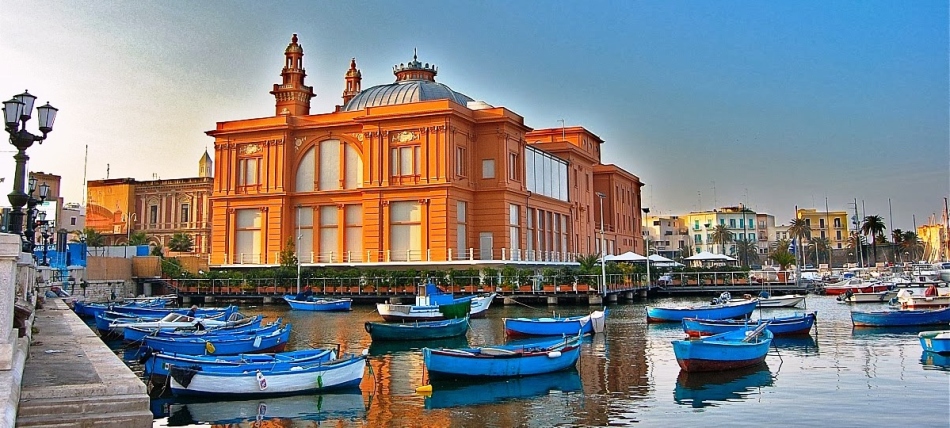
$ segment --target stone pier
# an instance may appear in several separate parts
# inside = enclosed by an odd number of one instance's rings
[[[547,305],[557,305],[558,303],[558,297],[554,296],[550,296],[546,298],[546,301]]]
[[[603,300],[602,296],[598,295],[589,295],[588,298],[588,304],[592,306],[602,306],[603,304]]]

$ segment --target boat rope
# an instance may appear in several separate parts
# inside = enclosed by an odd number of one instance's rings
[[[517,299],[513,297],[509,297],[510,300],[518,304],[534,310],[538,310],[541,308],[533,307],[531,306],[516,300]]]

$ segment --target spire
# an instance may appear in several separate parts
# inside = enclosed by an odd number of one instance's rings
[[[273,89],[270,93],[274,95],[276,100],[276,115],[309,115],[310,101],[314,95],[312,87],[306,86],[304,82],[306,75],[302,62],[303,52],[302,46],[298,44],[297,34],[295,33],[285,51],[285,62],[281,74],[283,83],[274,85]]]
[[[361,74],[360,70],[356,68],[355,58],[351,58],[350,66],[345,75],[345,89],[343,92],[343,104],[345,105],[361,91]]]
[[[430,66],[430,64],[426,63],[424,64],[418,61],[416,48],[414,49],[413,60],[406,64],[400,64],[393,67],[393,69],[397,82],[407,80],[423,80],[434,81],[434,78],[437,74],[437,68],[434,64]]]
[[[209,177],[213,177],[213,163],[206,148],[204,153],[199,161],[199,172],[198,176],[202,178]]]

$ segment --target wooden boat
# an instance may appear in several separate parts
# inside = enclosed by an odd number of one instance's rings
[[[167,303],[167,299],[159,298],[141,301],[134,301],[122,303],[91,303],[80,301],[73,302],[73,309],[76,314],[83,318],[93,318],[100,313],[111,310],[115,307],[130,306],[156,308],[164,308]]]
[[[469,316],[461,318],[455,318],[446,320],[419,322],[393,323],[382,323],[366,322],[363,327],[370,335],[373,341],[390,341],[440,339],[461,336],[465,335],[469,327]]]
[[[492,293],[486,295],[461,297],[457,298],[451,293],[442,292],[432,281],[420,287],[420,292],[415,298],[415,303],[411,305],[405,304],[381,303],[377,305],[377,310],[384,320],[391,322],[398,321],[431,321],[463,317],[467,314],[472,318],[484,317],[496,294]]]
[[[887,327],[910,326],[945,325],[950,321],[950,307],[932,310],[897,310],[875,311],[863,312],[865,311],[851,311],[852,324],[857,327]]]
[[[855,293],[861,292],[868,293],[883,291],[886,291],[892,286],[878,281],[870,281],[860,278],[848,278],[841,281],[822,287],[826,295],[835,295],[842,294],[849,290]]]
[[[773,339],[773,334],[767,329],[768,323],[764,322],[757,325],[754,329],[750,327],[742,328],[703,338],[673,341],[673,349],[678,363],[682,369],[688,372],[718,371],[742,368],[760,363],[764,360]]]
[[[330,349],[309,349],[269,354],[242,354],[225,356],[221,355],[208,356],[157,352],[146,352],[137,359],[143,364],[145,377],[163,384],[168,374],[168,368],[172,365],[187,367],[200,367],[203,371],[206,367],[219,366],[241,366],[249,370],[255,370],[259,368],[268,368],[283,364],[308,363],[334,360],[338,353],[337,347]]]
[[[157,308],[129,306],[113,307],[112,312],[139,317],[149,317],[160,318],[171,313],[176,313],[186,315],[190,312],[190,308]],[[208,318],[221,313],[226,313],[229,315],[240,310],[237,306],[232,305],[227,307],[208,307],[198,308],[195,314],[196,317]]]
[[[753,320],[712,320],[692,318],[686,318],[682,320],[684,332],[691,337],[708,336],[756,325],[763,322],[768,322],[768,330],[772,332],[774,336],[785,336],[808,335],[816,319],[816,314],[812,312],[792,316]]]
[[[943,331],[930,331],[920,332],[918,335],[922,348],[926,351],[941,354],[950,354],[950,330],[945,330]]]
[[[283,350],[289,338],[292,325],[288,324],[283,327],[268,334],[244,337],[229,335],[225,335],[205,337],[161,337],[145,336],[142,346],[157,351],[169,353],[200,355],[233,355],[247,353],[278,352]]]
[[[564,317],[520,318],[503,318],[506,334],[510,336],[560,336],[604,332],[604,325],[607,314],[607,308],[593,312],[587,315]]]
[[[228,310],[219,312],[209,312],[193,317],[178,313],[167,313],[159,317],[149,316],[136,316],[108,311],[97,314],[95,320],[96,326],[101,335],[105,337],[124,337],[124,328],[130,326],[151,327],[194,328],[200,322],[206,327],[218,327],[226,325],[230,322],[239,320],[240,314],[235,315],[237,307]]]
[[[758,307],[763,308],[794,307],[802,303],[805,299],[805,295],[793,295],[773,296],[766,293],[765,297],[760,295],[758,298]]]
[[[945,292],[941,293],[935,285],[930,285],[924,289],[924,293],[916,294],[911,290],[905,289],[901,289],[897,292],[895,304],[899,306],[903,309],[927,309],[942,308],[950,306],[950,292]]]
[[[435,380],[431,383],[433,390],[430,396],[425,397],[425,409],[434,409],[475,406],[496,403],[508,400],[528,399],[546,396],[553,391],[568,392],[582,391],[582,383],[577,370],[564,370],[551,373],[520,377],[495,379],[465,379]]]
[[[738,318],[742,318],[746,317],[752,313],[756,307],[758,303],[756,299],[746,300],[730,301],[729,293],[724,293],[718,299],[714,299],[714,303],[708,305],[665,308],[655,307],[647,307],[647,322],[674,322],[679,323],[684,318],[721,319]]]
[[[281,324],[280,319],[261,327],[263,316],[259,315],[245,319],[223,326],[205,327],[197,323],[191,327],[169,328],[126,326],[123,331],[123,337],[126,342],[139,342],[146,336],[171,337],[199,337],[221,335],[251,335],[268,333],[279,328]]]
[[[689,372],[681,370],[677,378],[674,390],[674,400],[677,404],[688,405],[694,408],[701,408],[712,405],[716,402],[734,402],[746,399],[749,394],[759,388],[773,385],[774,380],[767,364],[765,362],[738,369],[708,372]]]
[[[189,395],[214,396],[284,395],[358,388],[362,380],[366,365],[365,355],[345,354],[341,358],[330,361],[283,365],[272,368],[247,369],[242,366],[229,367],[225,366],[211,367],[201,370],[173,365],[169,368],[169,384],[172,394],[179,396]]]
[[[437,349],[423,348],[424,363],[431,378],[494,377],[510,377],[532,375],[554,372],[574,367],[580,355],[580,336],[573,336],[568,338],[523,345],[501,345],[489,347],[446,349]]]
[[[850,290],[846,290],[843,294],[839,294],[836,298],[837,301],[847,303],[887,303],[897,296],[898,291],[894,290],[888,290],[868,293],[860,292],[853,292]]]
[[[156,415],[156,419],[167,417],[171,421],[175,421],[177,426],[192,425],[239,427],[253,426],[258,427],[273,427],[288,426],[288,421],[292,420],[296,426],[347,426],[356,425],[365,420],[365,406],[362,394],[348,391],[338,393],[273,397],[267,397],[244,400],[230,400],[226,401],[182,398],[173,398],[164,406],[167,410],[167,414]]]
[[[311,297],[306,300],[296,300],[296,296],[292,295],[286,295],[282,297],[290,306],[293,310],[316,311],[351,311],[352,299],[348,298]]]

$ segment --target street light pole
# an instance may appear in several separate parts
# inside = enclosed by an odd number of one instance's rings
[[[606,196],[604,193],[597,192],[596,195],[600,200],[600,221],[601,243],[601,262],[602,284],[602,295],[606,295],[607,288],[606,279],[605,261],[606,255],[606,242],[604,228],[604,216],[603,201]]]
[[[646,282],[648,290],[651,282],[650,267],[650,238],[649,231],[646,231],[645,245],[646,267],[647,280]],[[650,208],[642,208],[644,215],[645,224],[649,220],[645,217],[647,217],[650,211]]]
[[[129,213],[127,216],[127,237],[126,245],[127,247],[130,243],[130,235],[132,227],[131,226],[136,218],[136,213],[132,212],[134,213]]]
[[[296,283],[297,293],[299,295],[301,291],[301,261],[299,256],[300,252],[300,241],[302,237],[300,230],[300,210],[301,206],[297,204],[297,230],[296,239],[295,254],[297,265],[297,279]]]
[[[21,249],[28,250],[32,243],[24,241],[23,226],[23,213],[22,208],[28,203],[29,197],[24,191],[24,186],[26,178],[26,164],[30,157],[26,155],[26,150],[35,142],[42,144],[51,130],[58,110],[48,103],[36,109],[38,116],[38,126],[42,135],[38,136],[26,131],[26,122],[30,120],[36,97],[26,91],[3,103],[5,129],[10,137],[10,143],[17,148],[17,152],[14,156],[15,162],[14,187],[12,192],[7,196],[11,206],[9,233],[21,235]]]

